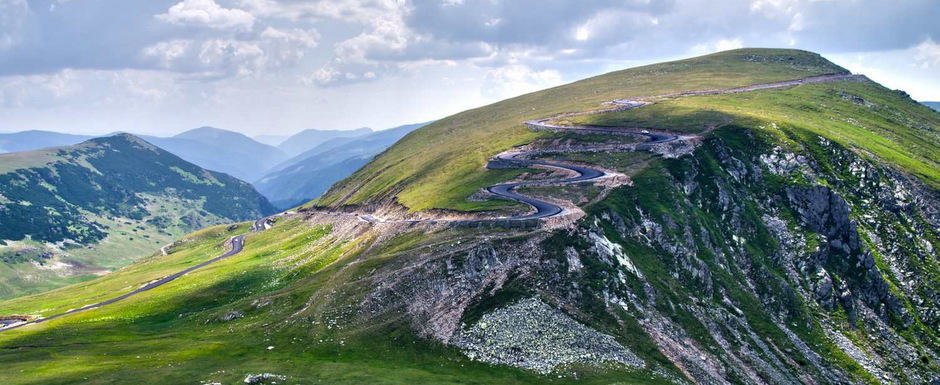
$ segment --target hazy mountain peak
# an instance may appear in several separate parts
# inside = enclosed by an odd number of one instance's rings
[[[303,152],[311,149],[329,140],[339,138],[348,138],[357,137],[369,134],[373,132],[372,128],[365,127],[349,130],[330,130],[308,129],[297,133],[284,140],[278,147],[282,150],[289,156],[295,156]]]

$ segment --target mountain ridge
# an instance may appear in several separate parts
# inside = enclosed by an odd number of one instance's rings
[[[297,206],[319,196],[335,182],[349,175],[403,136],[427,123],[409,124],[352,137],[335,137],[324,141],[317,146],[310,149],[269,169],[263,177],[253,182],[260,192],[271,199],[275,206],[285,209]]]
[[[225,174],[202,169],[134,135],[118,134],[110,137],[93,138],[78,144],[17,153],[0,154],[0,179],[4,180],[1,190],[0,238],[6,242],[3,250],[4,272],[0,276],[0,292],[4,297],[22,290],[72,281],[91,272],[118,267],[156,250],[160,243],[209,224],[257,217],[273,213],[274,207],[248,184]],[[43,280],[27,280],[9,275],[18,270],[41,276]],[[46,265],[62,267],[47,271],[39,268]]]
[[[285,152],[290,157],[295,157],[303,152],[315,147],[330,139],[341,138],[351,138],[369,134],[374,132],[371,128],[365,127],[349,130],[327,130],[309,129],[301,131],[290,136],[279,144],[278,148]]]

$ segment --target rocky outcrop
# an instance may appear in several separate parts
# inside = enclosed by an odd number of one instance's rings
[[[819,234],[824,241],[820,249],[810,256],[818,266],[811,266],[817,271],[815,297],[826,309],[834,310],[835,299],[842,304],[850,319],[854,321],[856,317],[852,297],[856,296],[887,319],[890,314],[901,318],[905,327],[910,325],[913,320],[895,294],[891,292],[889,285],[875,265],[875,260],[870,250],[860,242],[856,222],[849,218],[850,208],[846,201],[827,187],[817,186],[813,187],[791,187],[786,190],[786,195],[792,207],[799,217],[801,224],[811,231]],[[833,280],[826,268],[836,273],[845,280],[841,282],[838,292],[833,292]]]

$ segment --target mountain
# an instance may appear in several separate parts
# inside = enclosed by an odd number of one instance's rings
[[[364,127],[351,130],[319,130],[311,129],[305,130],[293,135],[281,142],[281,144],[277,147],[291,157],[297,156],[303,152],[313,148],[331,139],[340,138],[348,138],[360,136],[368,134],[373,131],[369,128]]]
[[[936,111],[940,111],[940,102],[936,102],[926,101],[921,103],[928,106]]]
[[[91,138],[91,136],[66,134],[56,132],[33,130],[20,132],[0,134],[0,153],[7,152],[18,152],[50,147],[76,144]]]
[[[240,133],[209,127],[201,127],[167,138],[147,136],[142,136],[145,140],[203,168],[226,173],[243,180],[255,180],[262,176],[267,169],[284,161],[288,158],[282,151],[274,147],[260,143]]]
[[[0,296],[5,297],[53,287],[103,273],[154,252],[160,247],[183,234],[208,225],[256,218],[272,213],[274,208],[248,184],[227,175],[202,169],[132,135],[120,134],[115,136],[92,139],[76,145],[0,155],[0,241],[5,246],[0,246]]]
[[[408,133],[428,123],[420,123],[401,126],[354,137],[338,137],[326,140],[315,147],[296,156],[271,169],[268,174],[253,183],[258,190],[272,201],[276,207],[287,209],[316,198],[334,183],[353,173],[368,162],[373,157],[393,144]]]
[[[171,137],[162,137],[139,135],[145,140],[203,168],[226,173],[244,180],[254,180],[261,177],[270,168],[286,160],[288,156],[276,147],[258,142],[240,133],[209,127],[202,127],[187,131]],[[75,135],[44,131],[25,131],[17,133],[0,134],[0,152],[21,152],[56,146],[71,145],[93,138],[95,136]]]
[[[260,143],[272,146],[277,146],[290,137],[286,135],[259,135],[253,137],[254,140]]]
[[[211,227],[184,237],[166,253],[105,277],[34,296],[0,301],[0,320],[11,323],[52,316],[124,295],[137,288],[153,288],[116,302],[0,332],[0,375],[17,383],[243,383],[612,384],[932,384],[940,371],[938,246],[940,221],[939,113],[810,52],[784,49],[744,49],[617,71],[455,114],[414,130],[313,202],[261,224]],[[165,285],[147,284],[196,266]]]

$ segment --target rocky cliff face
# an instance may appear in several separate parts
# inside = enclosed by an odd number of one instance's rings
[[[373,287],[362,301],[364,319],[375,319],[402,312],[421,335],[460,347],[474,359],[543,371],[561,370],[583,358],[647,370],[674,383],[725,384],[926,384],[938,382],[938,280],[936,256],[939,201],[937,191],[902,173],[869,160],[823,138],[793,130],[781,130],[793,140],[786,148],[749,130],[729,127],[710,137],[689,156],[656,161],[634,179],[634,185],[616,188],[601,202],[589,208],[587,217],[565,230],[474,237],[464,243],[437,244],[376,272]],[[589,329],[583,343],[564,337],[544,325],[561,323]],[[543,337],[557,343],[533,343]]]

